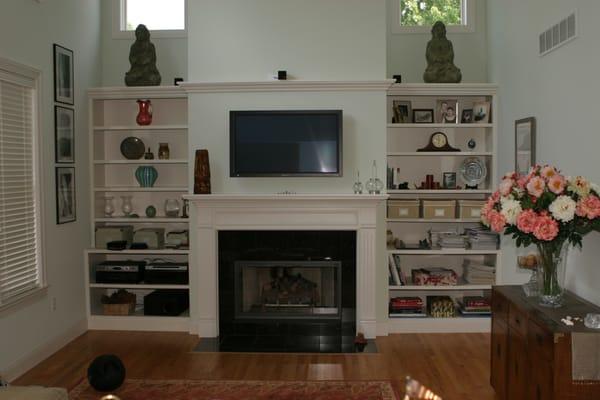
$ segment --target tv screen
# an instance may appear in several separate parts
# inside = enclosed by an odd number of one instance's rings
[[[340,176],[342,172],[342,110],[317,110],[313,111],[230,111],[230,177],[285,176]]]

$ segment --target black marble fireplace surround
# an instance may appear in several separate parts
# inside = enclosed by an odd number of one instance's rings
[[[228,352],[322,352],[329,353],[354,352],[353,340],[356,334],[356,231],[220,231],[218,235],[219,259],[219,351]]]

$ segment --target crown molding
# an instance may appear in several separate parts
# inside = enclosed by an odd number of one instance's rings
[[[132,87],[123,87],[110,87],[92,88],[88,89],[88,96],[92,99],[119,99],[160,98],[186,98],[187,94],[180,86],[154,86]]]

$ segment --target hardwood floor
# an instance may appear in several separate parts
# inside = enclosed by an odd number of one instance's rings
[[[463,400],[467,399],[494,400],[494,393],[489,384],[489,344],[490,338],[488,334],[446,334],[394,335],[377,339],[379,354],[363,354],[341,355],[192,353],[191,349],[198,343],[198,337],[180,333],[110,332],[90,331],[75,340],[17,380],[14,384],[33,384],[74,388],[85,376],[87,367],[91,360],[98,355],[108,353],[115,354],[122,358],[129,378],[162,379],[267,380],[391,380],[399,393],[405,375],[409,375],[427,385],[446,400]]]

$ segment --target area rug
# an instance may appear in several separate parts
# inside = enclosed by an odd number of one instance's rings
[[[286,381],[206,381],[184,380],[126,380],[122,387],[112,393],[124,400],[147,400],[154,399],[183,400],[239,400],[244,399],[263,400],[398,400],[390,383],[383,381],[350,381],[346,382],[338,381]],[[102,395],[89,386],[88,381],[84,381],[75,388],[69,394],[71,400],[98,400]]]

